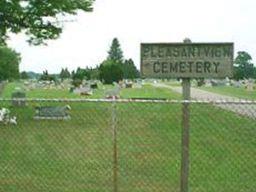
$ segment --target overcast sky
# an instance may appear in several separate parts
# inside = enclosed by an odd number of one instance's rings
[[[59,73],[62,67],[67,67],[72,70],[78,67],[95,66],[99,64],[106,58],[112,39],[115,37],[119,39],[125,58],[132,58],[135,62],[138,68],[140,64],[140,43],[144,42],[181,42],[185,37],[189,37],[193,42],[235,42],[235,52],[242,50],[249,52],[256,62],[256,0],[152,0],[96,0],[93,13],[81,13],[73,18],[76,22],[66,23],[61,37],[57,40],[48,42],[48,46],[29,46],[26,42],[26,36],[20,34],[11,36],[10,46],[20,52],[22,56],[21,70],[40,72],[46,69],[51,73]]]

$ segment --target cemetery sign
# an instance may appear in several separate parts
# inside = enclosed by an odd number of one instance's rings
[[[231,77],[232,75],[233,67],[234,43],[141,43],[141,71],[142,77],[161,78],[218,78]]]

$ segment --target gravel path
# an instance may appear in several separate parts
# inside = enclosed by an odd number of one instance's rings
[[[223,101],[223,104],[213,104],[215,105],[222,108],[227,110],[232,111],[240,115],[242,115],[250,117],[256,119],[256,102],[248,104],[249,103],[242,103],[244,102],[235,97],[232,97],[219,94],[206,91],[195,88],[191,88],[191,98],[196,100],[211,101]],[[151,84],[156,87],[161,87],[168,88],[175,92],[182,93],[182,88],[180,87],[176,87],[168,85],[162,84]],[[225,101],[231,102],[229,101],[234,101],[234,103],[225,103]]]

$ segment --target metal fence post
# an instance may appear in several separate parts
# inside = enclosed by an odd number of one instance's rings
[[[183,93],[183,97],[184,103],[183,101],[182,116],[182,153],[181,172],[181,192],[188,192],[188,188],[189,168],[189,119],[190,115],[189,110],[190,90],[190,79],[188,78],[183,78],[182,83]]]
[[[116,101],[114,100],[112,104],[112,122],[113,144],[113,192],[117,192],[118,190],[118,165],[117,148],[117,127],[116,110]]]

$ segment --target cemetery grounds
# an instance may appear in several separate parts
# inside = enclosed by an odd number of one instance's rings
[[[97,100],[104,97],[104,91],[100,87],[93,96],[85,97],[74,95],[65,90],[48,90],[38,89],[27,92],[27,98],[59,98],[54,100],[30,100],[25,107],[13,107],[8,99],[1,102],[1,107],[8,107],[13,115],[17,116],[17,125],[0,125],[0,191],[8,192],[49,191],[53,192],[62,191],[91,191],[112,191],[117,187],[118,191],[171,191],[179,191],[180,183],[181,135],[182,104],[180,95],[165,88],[157,88],[145,84],[141,89],[121,89],[121,98],[127,99],[132,98],[160,98],[169,100],[150,100],[143,102],[135,102],[126,100],[114,101]],[[252,117],[243,116],[216,106],[212,103],[202,102],[189,103],[191,116],[190,123],[190,166],[189,185],[190,191],[224,192],[228,191],[237,192],[251,192],[255,190],[256,164],[255,158],[256,150],[256,116]],[[37,106],[56,106],[71,105],[70,120],[34,120],[35,108]],[[1,97],[8,98],[17,85],[14,83],[6,86]],[[83,100],[87,98],[96,100]],[[81,100],[71,100],[75,98]]]

